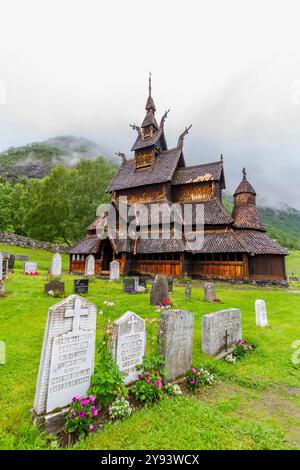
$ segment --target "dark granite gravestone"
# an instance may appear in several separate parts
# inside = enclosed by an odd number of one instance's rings
[[[151,290],[150,299],[150,304],[153,305],[160,305],[164,299],[168,298],[169,291],[168,290],[168,282],[166,278],[162,276],[156,276],[153,283]]]
[[[123,292],[130,293],[135,293],[139,284],[139,278],[135,276],[136,277],[124,278],[123,281]]]
[[[44,285],[44,289],[45,293],[49,294],[49,291],[54,291],[52,292],[58,291],[63,297],[65,294],[65,284],[62,282],[56,281],[52,281]]]
[[[168,291],[169,293],[173,293],[173,278],[168,278]]]
[[[74,280],[74,293],[81,294],[88,294],[89,279],[79,279],[78,280]]]
[[[8,264],[8,268],[9,272],[14,272],[14,270],[15,256],[11,254],[10,253]]]
[[[26,255],[16,255],[16,260],[19,261],[28,261],[29,259],[30,258]]]

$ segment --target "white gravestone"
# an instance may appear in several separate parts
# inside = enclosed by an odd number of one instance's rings
[[[95,272],[95,259],[93,255],[89,255],[86,259],[85,268],[85,275],[90,276],[94,276]]]
[[[123,379],[125,385],[136,381],[139,373],[136,369],[137,364],[142,364],[143,358],[146,352],[146,335],[145,322],[143,319],[133,312],[128,311],[114,322],[113,334],[113,338],[111,346],[112,354],[121,372],[126,372],[127,376]]]
[[[62,268],[62,258],[60,254],[59,253],[55,253],[52,259],[50,270],[50,274],[55,277],[57,277],[61,276]]]
[[[85,396],[90,385],[90,381],[94,368],[96,317],[97,310],[95,305],[77,295],[72,295],[49,308],[41,356],[34,403],[34,410],[37,415],[48,413],[57,408],[61,408],[69,404],[74,396]]]
[[[161,350],[165,360],[165,367],[167,371],[166,380],[173,380],[177,377],[182,376],[192,364],[193,341],[194,321],[194,314],[188,311],[180,310],[169,310],[162,313],[160,325],[161,335]]]
[[[202,316],[202,351],[209,355],[215,356],[229,347],[236,341],[242,339],[242,328],[241,313],[239,309],[232,308],[230,309],[224,310]]]
[[[269,326],[268,325],[268,323],[267,314],[265,301],[261,299],[257,299],[255,302],[256,322],[256,326],[263,327]]]
[[[119,262],[115,261],[111,261],[113,262],[110,262],[110,280],[114,280],[119,279],[120,275],[119,270]]]
[[[38,264],[37,262],[33,262],[27,261],[29,262],[24,262],[24,273],[26,274],[36,273],[38,268]]]

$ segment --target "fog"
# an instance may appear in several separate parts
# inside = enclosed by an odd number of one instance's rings
[[[248,177],[260,196],[270,202],[283,201],[299,209],[300,159],[299,131],[300,117],[300,36],[299,23],[300,5],[292,1],[185,1],[153,0],[149,2],[84,0],[0,1],[0,150],[34,141],[42,141],[57,135],[75,135],[95,141],[110,157],[120,150],[128,155],[136,135],[129,127],[129,122],[139,124],[143,121],[149,69],[152,71],[152,87],[158,120],[165,109],[171,108],[165,127],[169,147],[176,145],[178,136],[190,123],[194,125],[185,140],[184,153],[188,165],[218,160],[223,153],[227,188],[231,193],[240,182],[242,166],[246,166]]]

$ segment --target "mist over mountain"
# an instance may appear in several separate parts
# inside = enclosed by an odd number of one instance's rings
[[[68,167],[73,167],[82,159],[94,159],[98,156],[103,156],[105,152],[103,148],[94,142],[85,138],[73,136],[56,136],[45,141],[39,142],[35,142],[19,147],[12,147],[0,153],[0,175],[6,179],[11,180],[16,180],[24,178],[42,178],[48,174],[58,163],[62,163]],[[118,163],[118,158],[105,158],[113,163]]]

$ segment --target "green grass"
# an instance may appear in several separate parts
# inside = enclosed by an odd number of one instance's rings
[[[300,277],[300,250],[294,250],[289,252],[289,256],[287,256],[286,260],[287,272],[289,275],[298,276]]]
[[[149,408],[138,411],[129,419],[120,423],[108,424],[102,433],[95,433],[75,448],[110,449],[277,449],[294,448],[300,445],[299,425],[300,411],[299,395],[300,383],[300,367],[292,364],[292,342],[300,338],[300,295],[288,289],[261,289],[245,286],[236,287],[222,284],[217,285],[217,295],[225,304],[208,304],[203,302],[203,290],[199,283],[194,283],[191,303],[186,302],[183,287],[176,285],[172,297],[176,307],[191,310],[195,316],[195,327],[193,365],[208,367],[214,371],[218,379],[217,386],[203,390],[197,395],[164,400]],[[52,255],[44,251],[0,246],[4,250],[17,254],[29,254],[30,260],[39,262],[39,277],[25,276],[22,272],[22,263],[17,261],[15,271],[6,283],[6,297],[0,300],[0,339],[5,340],[7,349],[7,364],[0,366],[0,448],[30,449],[47,447],[40,433],[32,426],[29,411],[33,404],[38,368],[48,308],[59,300],[45,296],[43,289]],[[257,350],[235,366],[218,361],[203,354],[201,350],[201,318],[203,314],[230,307],[241,308],[243,321],[243,337],[257,345]],[[116,303],[105,316],[113,320],[129,309],[147,319],[158,315],[149,303],[149,294],[131,295],[123,293],[121,281],[112,284],[105,280],[90,283],[88,299],[97,305],[98,311],[104,307],[103,300],[111,300]],[[261,297],[266,301],[270,327],[263,330],[255,327],[254,301]],[[63,255],[63,279],[66,285],[66,295],[72,294],[73,276],[67,274],[69,257]],[[155,332],[148,327],[148,350],[152,348]],[[103,318],[99,314],[98,322]]]

